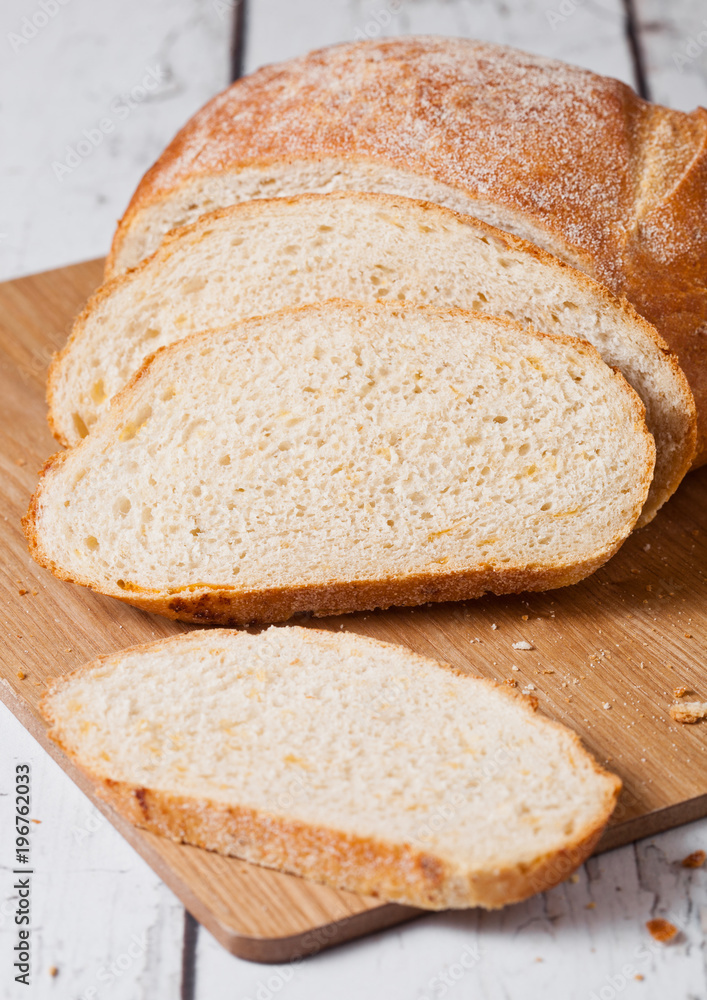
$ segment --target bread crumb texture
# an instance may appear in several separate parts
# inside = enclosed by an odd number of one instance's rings
[[[561,586],[581,579],[611,556],[635,525],[648,491],[655,451],[636,393],[583,342],[538,334],[507,321],[456,311],[332,302],[245,321],[232,328],[193,336],[159,352],[115,401],[105,418],[78,447],[50,461],[24,524],[35,556],[61,576],[174,617],[228,623],[283,620],[298,611],[329,613]]]
[[[672,719],[677,722],[685,724],[692,724],[697,723],[707,718],[707,702],[702,702],[695,701],[691,702],[677,702],[670,706],[670,714]]]
[[[99,290],[76,321],[70,341],[51,367],[49,393],[51,427],[62,444],[76,444],[101,417],[114,397],[151,353],[190,334],[284,308],[335,298],[364,302],[387,302],[461,308],[515,320],[524,326],[590,341],[608,365],[618,368],[646,405],[646,424],[656,440],[657,464],[641,522],[646,523],[677,487],[693,456],[694,416],[685,380],[653,328],[603,286],[524,241],[442,207],[405,198],[368,193],[338,193],[245,203],[208,215],[194,225],[170,236],[156,254],[135,270]]]
[[[42,703],[54,739],[98,784],[100,793],[137,824],[175,839],[354,890],[426,907],[501,906],[562,880],[584,860],[612,811],[621,782],[595,764],[572,732],[530,710],[524,699],[502,685],[472,677],[401,648],[351,634],[293,627],[273,627],[257,635],[224,630],[197,631],[105,657],[55,682]]]
[[[646,926],[649,932],[654,939],[662,943],[668,943],[675,939],[678,933],[677,927],[667,920],[660,918],[656,918],[647,921]]]

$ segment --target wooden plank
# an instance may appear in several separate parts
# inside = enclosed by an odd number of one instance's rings
[[[699,105],[707,108],[707,7],[702,0],[673,0],[668,4],[658,0],[633,0],[638,41],[642,51],[651,99],[670,107],[690,111]]]
[[[289,0],[258,0],[248,6],[244,67],[248,73],[261,65],[300,55],[311,49],[340,42],[391,35],[428,34],[459,36],[512,45],[537,54],[557,58],[634,83],[634,71],[625,31],[625,15],[622,0],[594,0],[590,3],[526,0],[511,5],[502,0],[348,0],[301,0],[296,5]]]
[[[317,627],[345,629],[400,643],[484,675],[533,685],[543,711],[578,730],[590,750],[622,776],[626,791],[605,844],[615,845],[707,812],[707,725],[680,727],[667,714],[674,686],[685,685],[707,698],[707,469],[692,475],[652,525],[633,536],[609,565],[582,584],[559,591],[318,620]],[[30,560],[18,522],[35,482],[35,470],[54,448],[45,424],[43,392],[44,362],[62,340],[69,321],[101,276],[101,262],[92,262],[0,285],[0,454],[3,563],[0,589],[6,640],[0,655],[0,696],[44,745],[48,744],[37,708],[44,681],[98,654],[188,628],[55,580]],[[365,899],[170,842],[133,829],[103,805],[99,807],[193,913],[231,952],[260,961],[282,961],[408,918],[416,911]],[[50,752],[89,795],[90,787],[50,743]],[[513,651],[512,642],[529,639],[532,651]]]

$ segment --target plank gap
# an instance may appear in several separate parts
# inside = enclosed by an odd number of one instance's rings
[[[634,0],[623,0],[625,16],[625,30],[632,63],[636,89],[639,95],[646,100],[651,101],[651,94],[648,82],[644,55],[640,35],[640,30],[638,18],[636,12]]]
[[[245,49],[245,41],[247,25],[247,0],[235,0],[231,33],[230,64],[230,82],[234,82],[243,75],[243,69]]]
[[[194,1000],[195,994],[196,970],[196,953],[199,925],[193,916],[185,908],[184,913],[184,923],[182,949],[180,1000]]]

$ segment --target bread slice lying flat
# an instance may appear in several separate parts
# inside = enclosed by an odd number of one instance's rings
[[[255,634],[222,630],[200,630],[103,657],[55,682],[42,703],[53,739],[96,783],[98,793],[133,823],[167,837],[355,891],[431,909],[477,906],[497,908],[563,881],[591,852],[614,807],[621,781],[599,768],[571,731],[535,713],[528,699],[499,684],[473,677],[402,648],[352,634],[286,626]]]
[[[50,423],[62,443],[76,443],[106,409],[111,399],[153,351],[188,334],[275,309],[337,297],[361,301],[390,300],[459,307],[509,317],[547,332],[557,332],[590,340],[608,363],[619,368],[646,404],[648,426],[656,440],[657,458],[654,480],[640,523],[646,523],[673,492],[692,461],[695,432],[694,409],[686,379],[652,327],[600,285],[528,243],[438,206],[384,195],[338,194],[252,202],[216,213],[172,237],[147,263],[101,289],[77,320],[69,344],[53,364],[49,381]]]
[[[61,577],[175,618],[226,623],[285,620],[297,612],[330,613],[562,586],[582,579],[611,556],[634,526],[648,491],[655,451],[637,394],[582,341],[539,334],[503,320],[423,307],[364,306],[334,301],[244,321],[230,329],[194,335],[159,351],[117,398],[100,425],[75,448],[50,460],[24,523],[34,557]]]

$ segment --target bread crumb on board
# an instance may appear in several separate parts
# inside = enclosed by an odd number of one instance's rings
[[[672,719],[677,722],[685,724],[693,724],[707,718],[707,702],[696,702],[677,702],[670,706],[669,712]]]
[[[673,690],[673,697],[677,699],[685,696],[688,692],[688,688],[683,686],[677,687]]]
[[[512,648],[516,650],[533,650],[534,646],[526,640],[522,640],[512,644]]]
[[[655,918],[646,922],[646,926],[649,932],[654,939],[662,943],[667,943],[673,940],[676,936],[678,932],[677,927],[668,921],[662,918]]]
[[[702,867],[707,859],[707,853],[703,850],[696,850],[682,859],[681,864],[682,867],[690,869],[694,869]]]
[[[27,675],[24,671],[18,669],[17,674],[18,679],[23,680],[25,679]]]

